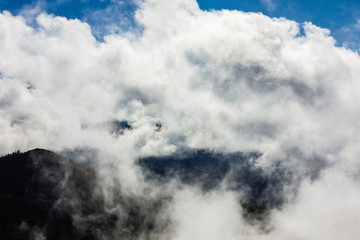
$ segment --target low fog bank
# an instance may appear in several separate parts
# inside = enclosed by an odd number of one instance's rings
[[[123,187],[118,173],[108,174],[110,170],[105,167],[100,168],[93,163],[99,162],[99,150],[84,149],[66,150],[62,154],[73,157],[74,161],[49,151],[41,149],[35,149],[24,153],[16,152],[0,158],[1,175],[0,179],[1,223],[1,235],[7,239],[151,239],[215,239],[222,237],[229,239],[250,239],[254,238],[275,239],[285,239],[303,234],[299,239],[327,238],[333,239],[332,235],[352,240],[355,236],[347,231],[355,229],[356,222],[351,222],[358,218],[356,184],[352,179],[341,174],[331,167],[319,171],[314,179],[312,170],[300,179],[296,173],[278,163],[271,167],[264,168],[255,163],[262,154],[256,153],[217,153],[207,150],[186,149],[166,156],[139,158],[135,167],[143,177],[131,191]],[[303,230],[312,229],[311,235]],[[328,226],[329,222],[336,225]]]

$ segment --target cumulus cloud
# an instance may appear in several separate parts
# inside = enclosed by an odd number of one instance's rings
[[[210,149],[215,152],[262,152],[257,164],[265,170],[277,162],[292,170],[298,191],[289,190],[289,203],[281,210],[273,210],[269,232],[260,232],[244,223],[232,192],[217,191],[209,196],[194,190],[183,190],[176,192],[172,216],[179,226],[171,239],[209,239],[209,228],[218,240],[221,229],[226,239],[250,238],[263,239],[339,239],[354,239],[359,233],[354,223],[359,221],[356,202],[360,198],[358,189],[359,163],[359,93],[360,59],[359,54],[343,47],[337,47],[328,30],[307,23],[301,24],[282,18],[270,18],[261,14],[236,11],[201,11],[194,0],[148,0],[140,3],[134,17],[143,31],[126,31],[104,37],[104,42],[96,41],[89,26],[79,20],[72,20],[43,13],[36,16],[36,25],[28,26],[24,17],[12,15],[5,11],[0,15],[0,128],[1,132],[0,153],[5,154],[17,149],[24,150],[39,147],[60,151],[77,148],[95,148],[112,156],[99,159],[99,167],[106,166],[108,162],[118,167],[123,184],[130,192],[144,185],[141,175],[133,163],[139,157],[168,155],[183,149]],[[121,129],[121,134],[114,134],[114,123],[126,122],[132,129]],[[304,29],[305,35],[300,35],[300,27]]]

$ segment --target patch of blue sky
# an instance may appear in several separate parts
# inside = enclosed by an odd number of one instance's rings
[[[3,11],[5,10],[10,12],[15,15],[25,15],[29,20],[33,16],[35,16],[41,12],[44,12],[58,16],[62,16],[71,19],[79,19],[88,23],[91,27],[93,34],[98,40],[102,41],[105,35],[127,31],[130,29],[137,27],[133,16],[137,7],[134,1],[108,0],[26,0],[0,0],[0,10]]]

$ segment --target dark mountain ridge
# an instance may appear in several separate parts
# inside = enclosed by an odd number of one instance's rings
[[[0,239],[12,240],[37,239],[65,240],[128,239],[156,239],[156,234],[171,231],[172,220],[161,213],[172,201],[171,193],[162,193],[154,197],[134,196],[124,193],[121,188],[121,183],[114,177],[111,197],[106,196],[98,174],[95,169],[76,162],[50,151],[43,149],[35,149],[24,153],[16,152],[0,158]],[[267,173],[255,165],[255,161],[261,155],[257,153],[245,154],[241,153],[225,154],[202,150],[190,150],[167,156],[142,158],[138,159],[138,164],[149,183],[160,189],[172,179],[178,179],[180,184],[199,186],[204,191],[212,191],[216,189],[225,181],[229,191],[242,191],[244,197],[239,202],[243,209],[243,216],[250,223],[266,222],[267,212],[273,208],[282,204],[282,190],[286,173],[282,168],[276,168],[273,172]]]
[[[77,232],[73,225],[72,214],[75,209],[80,207],[82,215],[87,215],[97,213],[104,204],[104,200],[94,194],[94,190],[97,186],[96,179],[96,173],[91,169],[76,163],[57,154],[43,149],[36,149],[23,153],[18,152],[5,156],[0,159],[0,233],[3,239],[32,239],[33,229],[45,230],[45,236],[49,239],[93,239],[90,234]],[[71,196],[72,202],[77,204],[71,206],[70,201],[63,201]]]
[[[0,239],[13,240],[39,239],[43,238],[54,240],[63,239],[69,240],[122,239],[135,239],[141,234],[145,235],[155,231],[154,226],[155,218],[164,200],[160,198],[156,199],[140,199],[122,194],[120,184],[113,186],[114,195],[111,204],[105,201],[102,187],[98,183],[98,175],[94,170],[50,151],[42,149],[35,149],[24,153],[17,152],[0,158]],[[108,209],[121,209],[117,212]]]

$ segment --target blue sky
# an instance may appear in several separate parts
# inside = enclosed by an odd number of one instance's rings
[[[301,23],[309,21],[317,25],[331,30],[331,35],[335,37],[338,45],[345,45],[354,49],[358,49],[360,40],[360,0],[353,1],[351,0],[296,0],[246,0],[242,1],[236,0],[198,0],[199,5],[203,10],[220,9],[224,9],[239,10],[249,12],[261,12],[266,15],[273,17],[284,17]],[[91,25],[95,36],[101,39],[102,35],[112,32],[127,29],[135,24],[131,16],[137,6],[132,1],[106,0],[43,0],[0,0],[0,9],[9,11],[15,14],[22,14],[30,12],[25,10],[35,9],[70,18],[77,18],[87,22]],[[112,24],[112,28],[108,26]]]

